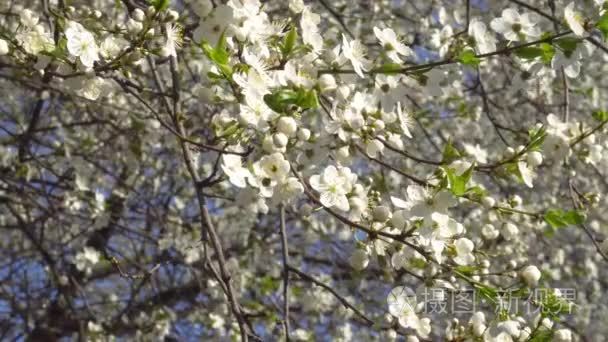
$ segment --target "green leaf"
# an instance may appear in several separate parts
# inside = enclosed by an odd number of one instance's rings
[[[260,279],[260,292],[265,295],[269,294],[275,291],[279,288],[279,281],[269,276],[265,276]]]
[[[495,289],[486,285],[479,283],[475,283],[474,285],[480,298],[486,299],[492,303],[496,303],[496,299],[498,296],[498,291]]]
[[[278,113],[282,113],[286,112],[288,105],[295,103],[297,94],[296,92],[290,89],[280,89],[272,93],[264,95],[263,99],[268,106],[274,111]]]
[[[553,330],[548,329],[543,326],[542,326],[537,329],[532,334],[527,341],[530,342],[551,342],[553,339]]]
[[[526,59],[531,60],[540,57],[545,64],[550,63],[554,55],[555,51],[552,45],[548,43],[542,43],[537,46],[530,46],[519,48],[515,50],[515,54],[522,59]]]
[[[215,47],[212,47],[208,42],[202,42],[201,47],[204,53],[218,68],[226,78],[230,78],[232,76],[233,70],[229,63],[229,54],[226,47],[226,39],[224,33],[222,33]]]
[[[596,24],[596,28],[599,29],[602,34],[602,35],[605,41],[606,40],[608,35],[608,12],[605,12],[600,18]]]
[[[264,95],[264,100],[267,105],[276,112],[281,113],[287,113],[289,109],[289,106],[294,105],[304,109],[313,109],[318,107],[319,105],[317,94],[315,90],[302,88],[295,89],[285,88],[280,88],[272,93]]]
[[[577,46],[581,41],[581,39],[573,37],[566,37],[560,39],[554,40],[554,44],[558,46],[564,53],[567,57],[571,56],[572,53],[576,50]]]
[[[468,169],[460,175],[456,175],[455,170],[451,168],[449,168],[446,170],[449,183],[450,189],[455,196],[464,196],[467,192],[467,184],[471,178],[473,171],[475,167],[475,163],[473,163],[469,169]]]
[[[476,272],[480,270],[480,267],[476,266],[464,265],[460,266],[457,266],[456,269],[459,272],[467,276],[473,276]]]
[[[312,89],[310,90],[302,90],[304,91],[298,94],[300,95],[296,104],[303,109],[313,109],[318,107],[319,105],[318,97],[316,91],[317,90]]]
[[[20,178],[27,178],[27,174],[29,173],[29,168],[27,164],[19,164],[15,172],[15,177],[19,179]]]
[[[584,223],[586,219],[586,215],[582,212],[573,210],[569,211],[564,211],[560,209],[551,209],[546,212],[543,217],[544,221],[548,223],[553,229],[562,228],[571,225],[578,225]]]
[[[287,57],[294,49],[298,36],[296,27],[292,25],[291,28],[285,36],[282,44],[280,47],[280,49],[282,53],[284,58],[288,58]]]
[[[597,120],[601,122],[608,121],[608,112],[601,110],[599,110],[592,113],[592,117]]]
[[[466,194],[471,195],[472,198],[480,199],[487,195],[487,191],[479,186],[473,186],[475,187],[468,188],[466,192]]]
[[[543,126],[539,129],[532,129],[528,132],[529,134],[529,138],[530,140],[527,146],[527,151],[540,151],[545,139],[546,135],[546,130]]]
[[[555,54],[555,49],[552,44],[546,43],[542,43],[541,42],[540,47],[542,51],[541,60],[542,60],[544,64],[550,64]]]
[[[420,258],[412,258],[410,261],[410,265],[415,268],[421,269],[425,269],[425,268],[427,265],[424,259]]]
[[[537,47],[523,47],[515,50],[515,54],[519,57],[523,59],[534,59],[541,56],[543,54],[543,50],[541,48]]]
[[[554,289],[544,288],[539,288],[536,293],[536,299],[541,309],[541,317],[548,317],[552,319],[559,319],[560,315],[568,314],[572,313],[573,305],[574,304],[563,298],[556,295]]]
[[[157,12],[160,12],[168,8],[170,3],[170,0],[150,0],[150,5],[151,5],[155,8]]]
[[[459,62],[464,65],[471,66],[477,66],[480,64],[481,60],[476,56],[475,52],[471,49],[465,49],[459,54],[458,59]]]
[[[461,158],[461,154],[460,153],[453,145],[451,139],[449,139],[444,147],[442,155],[442,163],[444,163],[448,164],[455,160]]]

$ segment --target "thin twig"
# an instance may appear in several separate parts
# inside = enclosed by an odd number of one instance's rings
[[[284,298],[283,307],[283,322],[285,333],[285,337],[286,341],[290,341],[290,337],[289,333],[290,331],[289,314],[289,299],[288,295],[289,291],[289,257],[287,235],[286,230],[285,209],[283,204],[281,204],[279,209],[280,211],[280,230],[282,251],[283,271],[283,300]]]
[[[346,307],[350,309],[368,325],[370,326],[374,325],[374,321],[369,318],[347,300],[341,295],[328,285],[322,282],[292,266],[288,264],[288,269],[292,272],[297,274],[303,279],[313,283],[323,288],[329,292],[337,299]]]

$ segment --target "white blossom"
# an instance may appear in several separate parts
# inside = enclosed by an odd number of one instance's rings
[[[413,51],[399,40],[395,32],[390,28],[381,29],[375,26],[373,29],[375,35],[379,41],[382,46],[384,47],[388,57],[395,63],[402,63],[400,56],[407,57],[413,55]]]
[[[514,41],[520,40],[520,34],[524,36],[536,37],[540,36],[541,32],[539,27],[537,27],[537,17],[531,13],[525,13],[520,15],[518,11],[512,8],[503,9],[502,16],[493,20],[490,25],[494,31],[503,35],[507,40]]]
[[[321,175],[313,175],[310,179],[310,183],[313,189],[314,189],[320,193],[320,201],[324,206],[331,207],[335,207],[340,210],[347,211],[350,207],[347,196],[346,195],[351,191],[356,180],[356,175],[351,172],[349,168],[343,167],[337,167],[330,165],[325,169]]]
[[[564,10],[564,17],[568,25],[573,32],[578,36],[583,36],[587,33],[584,27],[584,19],[581,14],[581,13],[575,10],[575,2],[572,2],[566,6]]]
[[[353,68],[359,77],[364,77],[363,72],[369,70],[370,62],[365,57],[366,54],[364,45],[358,40],[349,41],[343,33],[342,38],[342,45],[341,52],[344,57],[351,62]]]
[[[73,56],[78,57],[83,65],[89,68],[93,67],[95,61],[99,60],[98,51],[98,46],[92,33],[87,30],[79,23],[72,21],[70,21],[67,26],[65,33],[67,38],[67,46],[68,50]]]

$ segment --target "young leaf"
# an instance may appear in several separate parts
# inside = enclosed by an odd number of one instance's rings
[[[585,214],[579,211],[572,210],[570,211],[564,211],[560,209],[551,209],[546,212],[543,217],[544,221],[546,222],[554,229],[565,227],[571,225],[576,225],[584,223],[586,218]]]
[[[596,28],[600,30],[605,41],[608,35],[608,12],[605,12],[600,18],[596,24]]]
[[[455,196],[462,196],[466,194],[467,190],[467,185],[472,175],[475,166],[474,162],[469,169],[468,169],[460,175],[456,175],[455,170],[450,168],[446,170],[450,187],[450,189]]]
[[[515,50],[515,54],[519,57],[523,59],[534,59],[541,56],[543,54],[543,50],[541,48],[537,47],[523,47]]]
[[[230,78],[232,76],[233,70],[229,63],[229,54],[226,47],[226,39],[224,34],[222,34],[219,39],[215,47],[212,47],[208,42],[202,42],[201,47],[204,53],[218,68],[226,78]]]
[[[541,148],[544,142],[546,135],[546,131],[544,127],[539,128],[541,129],[533,129],[529,131],[530,141],[528,144],[527,149],[529,151],[539,151]]]
[[[459,159],[461,156],[460,152],[454,147],[451,140],[448,140],[445,146],[444,147],[442,155],[442,163],[450,163],[455,160]]]
[[[592,113],[592,117],[597,120],[601,122],[608,121],[608,112],[601,110],[599,110]]]
[[[571,56],[575,49],[576,51],[577,46],[581,41],[580,39],[573,37],[567,37],[559,39],[558,39],[554,41],[555,45],[556,45],[563,51],[566,56]]]
[[[470,49],[465,49],[459,54],[458,59],[459,62],[464,65],[471,66],[477,66],[479,65],[481,61],[476,55],[474,51]]]
[[[284,58],[288,58],[287,57],[293,50],[298,37],[297,31],[295,26],[292,25],[291,28],[285,36],[281,45],[280,48]]]
[[[166,9],[167,9],[170,4],[170,0],[150,0],[150,4],[155,8],[157,12],[160,12]]]
[[[519,48],[515,50],[515,54],[519,57],[523,59],[531,60],[540,57],[545,64],[550,63],[553,56],[555,52],[553,46],[548,43],[542,43],[537,46],[531,46]]]

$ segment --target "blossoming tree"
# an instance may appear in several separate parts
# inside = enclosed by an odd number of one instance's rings
[[[604,77],[608,55],[608,5],[603,1],[477,0],[393,1],[126,0],[7,0],[0,2],[0,256],[0,335],[3,340],[53,341],[58,340],[377,341],[597,341],[606,336],[608,244],[604,243],[608,216],[604,194],[608,187],[608,99]]]

